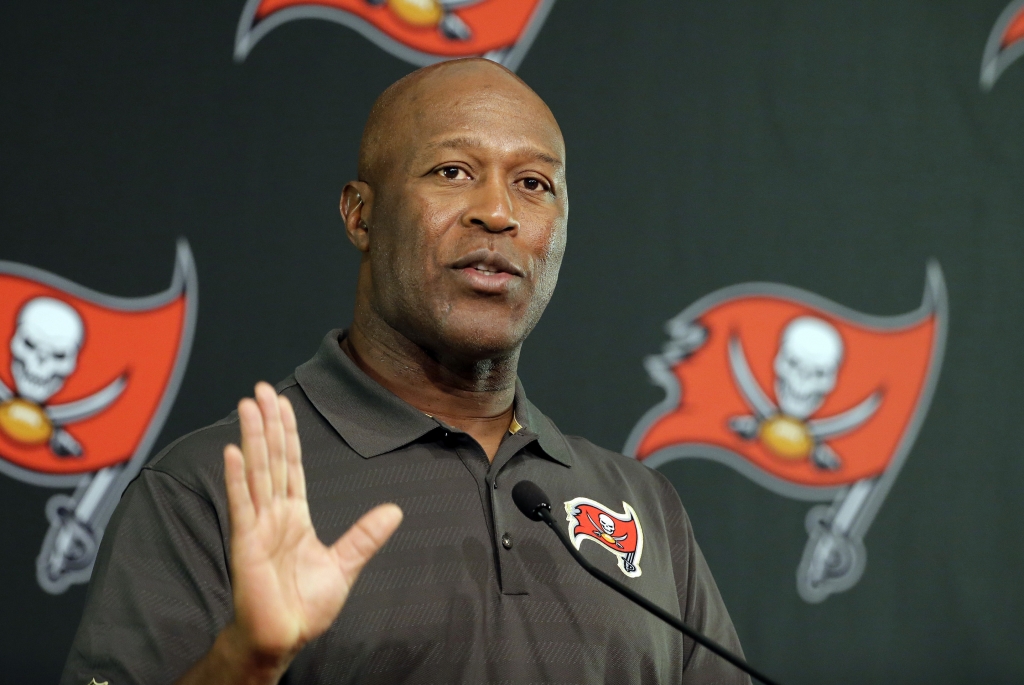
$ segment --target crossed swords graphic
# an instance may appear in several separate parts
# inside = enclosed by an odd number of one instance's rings
[[[83,399],[62,404],[54,405],[43,403],[36,403],[52,423],[53,433],[50,439],[50,446],[54,453],[63,457],[70,456],[77,457],[82,455],[83,451],[81,445],[64,427],[96,415],[108,408],[122,393],[127,385],[127,377],[122,375],[97,392]],[[0,403],[19,397],[0,380]]]
[[[764,422],[781,414],[780,410],[761,388],[749,367],[741,342],[736,336],[731,336],[728,343],[730,369],[744,401],[755,415],[733,417],[729,422],[731,430],[741,437],[748,440],[756,436],[759,429]],[[856,429],[874,415],[882,401],[882,392],[876,391],[854,407],[834,416],[822,419],[800,420],[814,442],[811,454],[812,462],[821,469],[836,470],[841,466],[841,460],[825,441]]]
[[[620,542],[628,537],[628,534],[624,534],[620,536],[613,536],[608,533],[604,532],[603,527],[594,521],[589,512],[588,511],[587,516],[594,529],[593,534],[603,539],[607,537],[615,542],[615,546],[620,549],[624,549]]]

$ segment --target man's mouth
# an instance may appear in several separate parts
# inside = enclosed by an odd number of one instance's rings
[[[492,274],[507,273],[521,278],[524,274],[521,268],[500,252],[481,248],[464,255],[453,263],[452,268],[457,269],[473,269],[484,274]]]
[[[515,279],[522,278],[525,274],[521,267],[499,252],[486,249],[478,249],[465,255],[454,262],[451,267],[465,277],[472,289],[489,294],[503,293]]]

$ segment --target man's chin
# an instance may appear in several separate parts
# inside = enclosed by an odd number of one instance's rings
[[[465,319],[454,321],[450,319],[444,323],[441,332],[441,351],[467,359],[480,360],[504,357],[514,353],[519,349],[526,336],[519,323],[494,317],[482,320],[476,316]]]
[[[467,359],[482,360],[509,356],[518,350],[523,342],[521,338],[503,332],[477,331],[471,334],[464,334],[460,331],[448,336],[448,348],[451,352]]]

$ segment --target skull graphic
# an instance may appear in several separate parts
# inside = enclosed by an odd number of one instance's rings
[[[609,535],[613,533],[615,529],[615,525],[612,519],[608,515],[604,514],[600,514],[598,518],[600,524],[605,533]]]
[[[843,342],[838,332],[832,325],[816,317],[802,316],[790,322],[783,331],[780,347],[774,362],[776,398],[781,409],[785,414],[801,420],[808,418],[820,407],[829,393],[834,389],[844,352]]]
[[[810,419],[835,387],[838,373],[844,354],[843,341],[837,330],[824,320],[810,316],[801,316],[790,321],[783,331],[779,348],[774,361],[776,405],[761,389],[749,366],[739,338],[735,336],[729,340],[729,363],[737,388],[754,415],[737,415],[729,418],[728,425],[737,436],[745,440],[759,439],[766,448],[780,458],[790,460],[809,458],[817,468],[834,471],[842,467],[842,460],[825,441],[855,429],[873,416],[883,400],[881,391],[874,392],[857,405],[833,416]]]
[[[18,314],[16,331],[10,343],[12,358],[12,372],[19,396],[40,404],[44,403],[62,387],[66,379],[76,369],[78,354],[84,340],[84,325],[81,317],[75,309],[63,301],[48,297],[37,297],[25,304]]]

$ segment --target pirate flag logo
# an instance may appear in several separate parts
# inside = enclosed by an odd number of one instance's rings
[[[157,437],[178,390],[190,350],[195,322],[197,281],[189,248],[184,241],[179,243],[171,288],[150,297],[123,298],[97,293],[48,272],[25,265],[0,261],[0,394],[0,473],[33,485],[51,488],[74,488],[73,494],[53,494],[45,507],[50,526],[37,561],[37,580],[45,591],[56,594],[88,580],[103,530],[124,488],[138,472]]]
[[[627,577],[634,578],[639,577],[642,572],[639,566],[643,548],[643,534],[641,525],[634,509],[628,503],[623,502],[624,513],[618,513],[591,499],[583,497],[578,497],[564,503],[567,516],[569,536],[578,551],[584,540],[592,540],[617,557],[618,567]]]
[[[306,18],[328,20],[347,26],[397,57],[418,66],[424,66],[448,59],[468,57],[485,57],[514,70],[520,64],[555,0],[249,0],[242,13],[236,36],[235,61],[243,61],[258,41],[275,28],[289,21]]]
[[[1014,0],[1003,12],[996,22],[991,32],[983,55],[980,79],[981,88],[986,91],[991,90],[1001,75],[1010,65],[1024,54],[1024,0]]]
[[[850,310],[812,293],[783,285],[760,283],[736,285],[705,296],[666,324],[670,339],[663,352],[644,361],[651,380],[665,389],[666,399],[645,414],[630,435],[624,452],[654,468],[671,460],[697,457],[720,461],[780,495],[805,501],[830,502],[811,508],[805,521],[809,539],[797,572],[798,593],[808,602],[817,602],[853,586],[862,575],[867,558],[863,538],[908,455],[928,409],[941,366],[947,327],[946,287],[937,262],[928,266],[923,302],[917,311],[894,317],[873,316]]]

